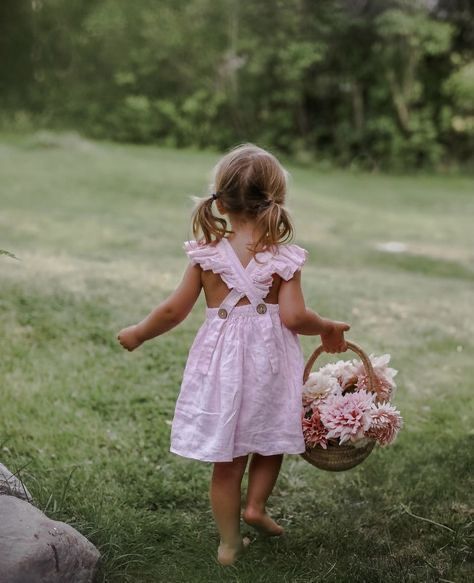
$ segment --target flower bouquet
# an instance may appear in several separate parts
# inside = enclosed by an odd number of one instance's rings
[[[307,461],[322,469],[337,471],[348,469],[362,462],[370,453],[376,443],[385,446],[393,442],[403,424],[401,414],[390,402],[396,388],[394,378],[398,371],[388,366],[390,354],[368,357],[361,348],[354,343],[347,341],[347,346],[362,358],[327,364],[314,373],[310,372],[315,360],[323,350],[321,345],[311,356],[306,366],[304,376],[302,422],[306,451],[302,455]]]

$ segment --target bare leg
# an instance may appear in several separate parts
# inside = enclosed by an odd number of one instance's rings
[[[243,541],[240,532],[241,481],[247,464],[247,456],[235,458],[232,462],[218,462],[214,464],[210,492],[211,506],[220,536],[220,542],[218,550],[218,561],[224,565],[233,564],[243,549],[247,541]]]
[[[276,482],[281,466],[283,455],[264,456],[257,454],[253,454],[249,468],[248,486],[247,493],[246,507],[243,513],[243,518],[248,524],[253,526],[265,534],[271,536],[277,536],[283,534],[283,528],[274,521],[266,512],[266,504]]]

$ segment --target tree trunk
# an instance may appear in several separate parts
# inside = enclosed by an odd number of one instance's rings
[[[360,85],[358,81],[353,80],[351,86],[352,107],[353,111],[353,120],[355,129],[358,133],[362,133],[365,123],[365,116],[363,96],[362,90]]]
[[[397,81],[393,70],[388,70],[386,76],[390,88],[393,104],[397,114],[398,120],[402,129],[406,134],[410,134],[410,115],[408,105],[406,102],[405,96]]]

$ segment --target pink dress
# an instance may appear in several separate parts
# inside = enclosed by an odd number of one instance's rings
[[[203,270],[211,270],[220,276],[229,289],[229,293],[219,308],[206,308],[206,319],[197,334],[189,353],[172,425],[170,451],[181,456],[209,462],[231,461],[236,457],[254,452],[264,455],[287,453],[298,454],[305,451],[301,420],[301,400],[304,360],[298,336],[283,325],[280,318],[278,304],[266,304],[264,300],[272,284],[272,275],[277,274],[287,281],[301,268],[307,258],[307,251],[296,245],[279,245],[276,254],[269,251],[261,252],[244,268],[228,240],[224,238],[216,244],[204,245],[192,241],[185,242],[184,248],[192,264],[199,264]],[[247,297],[251,304],[235,306],[242,297]]]

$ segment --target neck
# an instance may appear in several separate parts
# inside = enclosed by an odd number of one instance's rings
[[[236,215],[228,215],[232,226],[234,233],[240,237],[247,237],[251,238],[254,234],[256,222]]]
[[[228,217],[231,223],[233,233],[230,237],[235,248],[243,250],[248,250],[255,245],[256,241],[260,238],[256,230],[256,221],[251,219],[243,220],[239,217],[228,215]]]

